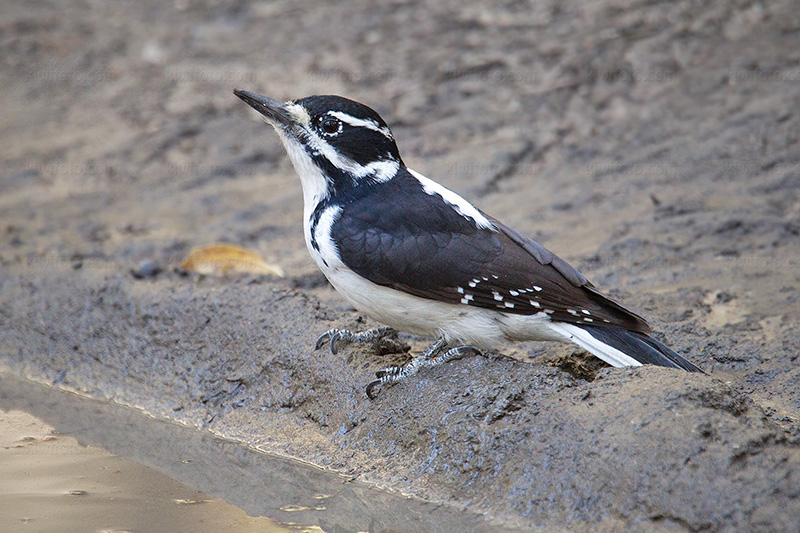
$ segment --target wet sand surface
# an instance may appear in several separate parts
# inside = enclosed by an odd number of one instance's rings
[[[217,533],[221,531],[279,533],[298,530],[280,526],[267,518],[249,516],[243,511],[221,500],[187,486],[153,469],[114,455],[99,447],[81,445],[76,438],[55,431],[53,427],[23,410],[0,411],[0,509],[0,531],[9,532],[119,533],[141,531],[160,531]]]
[[[159,420],[112,402],[93,400],[0,373],[0,502],[0,508],[11,511],[0,516],[0,531],[31,531],[120,532],[126,531],[215,532],[300,532],[413,531],[424,532],[516,530],[471,512],[369,488],[354,480],[295,461],[268,455],[202,431]]]
[[[793,1],[632,2],[628,1],[456,2],[258,2],[186,0],[107,3],[44,0],[6,5],[0,25],[0,118],[0,367],[12,374],[168,419],[285,458],[293,458],[365,484],[467,509],[522,528],[694,531],[797,531],[800,527],[800,335],[796,320],[800,303],[800,12]],[[454,361],[367,399],[363,389],[381,367],[408,361],[409,353],[384,355],[354,345],[334,354],[312,348],[318,335],[332,327],[360,330],[378,325],[349,307],[320,274],[304,249],[301,187],[275,135],[231,92],[235,86],[284,100],[315,94],[341,94],[373,106],[392,127],[405,163],[475,202],[481,209],[548,247],[582,271],[595,285],[649,319],[658,338],[709,373],[695,376],[660,368],[608,369],[571,347],[532,342],[497,347],[497,354]],[[286,271],[286,277],[184,275],[174,269],[193,247],[225,241],[257,252]],[[247,470],[219,469],[207,481],[234,484]],[[249,502],[235,504],[248,512],[267,496],[254,491]],[[431,340],[403,336],[416,354]]]

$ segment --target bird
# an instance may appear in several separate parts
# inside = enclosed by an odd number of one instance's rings
[[[371,107],[337,95],[315,95],[285,102],[236,88],[234,94],[258,112],[277,131],[302,185],[304,238],[311,256],[333,287],[358,310],[385,326],[361,332],[333,328],[319,336],[315,349],[328,345],[332,353],[347,343],[376,343],[397,332],[436,338],[436,342],[406,364],[380,369],[366,388],[366,395],[373,400],[381,389],[427,369],[458,358],[495,349],[503,342],[535,340],[573,343],[614,367],[649,364],[695,372],[704,371],[653,337],[645,319],[600,292],[583,274],[540,244],[485,213],[458,194],[404,165],[390,127]]]

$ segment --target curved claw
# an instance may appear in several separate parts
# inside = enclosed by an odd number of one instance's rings
[[[377,391],[373,390],[377,387],[381,387],[382,381],[380,378],[369,383],[366,388],[366,395],[370,400],[374,400],[377,396]]]
[[[341,335],[340,331],[335,329],[331,329],[319,336],[315,344],[315,350],[318,350],[323,347],[326,343],[329,344],[330,348],[332,354],[336,355],[338,351],[336,344],[337,340],[341,339]]]
[[[336,346],[336,342],[341,338],[341,334],[339,331],[335,331],[330,337],[330,350],[333,355],[335,355],[338,353],[338,349]]]
[[[329,330],[319,336],[315,344],[315,350],[318,350],[328,342],[331,335],[334,330]]]

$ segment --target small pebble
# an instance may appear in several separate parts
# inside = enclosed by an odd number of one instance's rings
[[[161,266],[154,260],[149,259],[144,261],[140,264],[139,268],[135,270],[131,270],[131,274],[137,279],[142,279],[154,277],[163,270],[162,269]]]

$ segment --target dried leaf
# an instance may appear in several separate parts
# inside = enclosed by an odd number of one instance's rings
[[[259,254],[231,244],[213,244],[192,249],[181,265],[182,269],[208,275],[225,275],[231,273],[264,274],[272,274],[283,277],[284,273],[280,266],[268,263]]]

